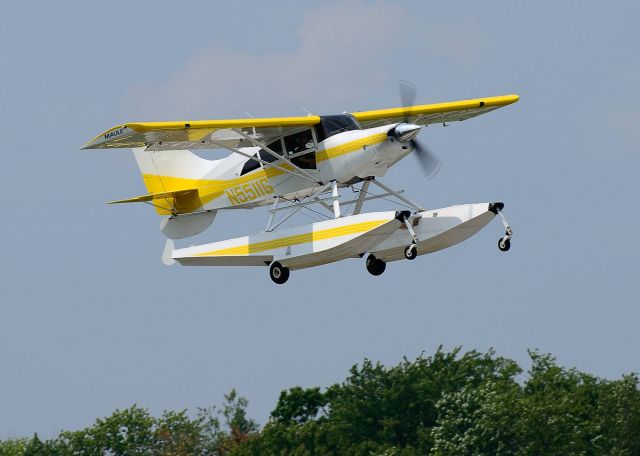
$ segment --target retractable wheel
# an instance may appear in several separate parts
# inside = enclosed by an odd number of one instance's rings
[[[290,270],[282,265],[278,261],[271,263],[269,270],[270,276],[273,281],[278,284],[284,284],[288,279],[290,274]]]
[[[415,244],[410,244],[404,251],[404,255],[406,259],[410,260],[414,260],[417,256],[417,248]]]
[[[509,250],[510,248],[510,239],[505,237],[499,238],[498,245],[499,250],[505,252]]]
[[[371,274],[375,276],[379,276],[385,271],[386,267],[386,263],[382,260],[378,259],[372,254],[367,257],[366,261],[366,265],[367,271]]]

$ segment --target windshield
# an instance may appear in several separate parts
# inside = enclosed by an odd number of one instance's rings
[[[316,130],[318,138],[318,142],[322,141],[327,138],[342,132],[354,130],[360,130],[359,126],[352,116],[345,114],[343,115],[337,115],[321,116],[320,124],[316,126]]]

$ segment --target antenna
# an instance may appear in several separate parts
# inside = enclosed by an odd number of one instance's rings
[[[252,114],[247,111],[245,111],[245,114],[249,117],[253,119],[255,117]],[[254,136],[257,136],[257,134],[255,126],[253,127],[252,128],[252,132]]]

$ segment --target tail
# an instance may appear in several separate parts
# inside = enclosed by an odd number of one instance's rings
[[[144,182],[149,194],[111,202],[111,204],[118,203],[151,202],[159,215],[173,215],[193,213],[203,206],[199,189],[204,186],[211,178],[211,173],[221,160],[209,160],[201,158],[187,150],[153,151],[147,151],[143,148],[135,148],[133,152]]]
[[[208,160],[200,157],[188,150],[148,151],[143,148],[133,148],[133,152],[147,189],[150,194],[194,189],[198,187],[200,182],[217,166],[220,160]]]

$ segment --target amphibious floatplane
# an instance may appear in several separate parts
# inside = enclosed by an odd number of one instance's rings
[[[513,232],[502,214],[503,202],[468,204],[428,210],[385,185],[379,180],[393,164],[414,151],[426,174],[436,173],[440,162],[432,153],[417,142],[416,137],[423,126],[466,120],[518,101],[518,95],[511,95],[424,105],[414,105],[415,90],[405,83],[401,88],[403,107],[337,115],[226,120],[128,123],[109,129],[86,144],[83,148],[132,148],[149,194],[110,203],[142,202],[154,206],[158,214],[168,216],[161,221],[161,231],[169,238],[163,256],[167,264],[176,261],[184,265],[219,266],[268,266],[272,280],[277,283],[286,283],[290,271],[367,255],[366,268],[373,275],[383,274],[387,262],[416,257],[452,246],[474,235],[497,215],[505,226],[505,233],[498,241],[499,250],[508,251]],[[219,210],[248,209],[271,204],[266,228],[263,232],[213,243],[177,249],[173,248],[173,240],[186,238],[201,233],[209,227]],[[286,229],[280,227],[300,210],[324,211],[328,220]],[[405,210],[362,213],[365,201],[394,197]],[[233,153],[219,160],[207,160],[193,153],[189,149],[224,149]],[[340,189],[351,187],[357,196],[347,201],[340,199]]]

